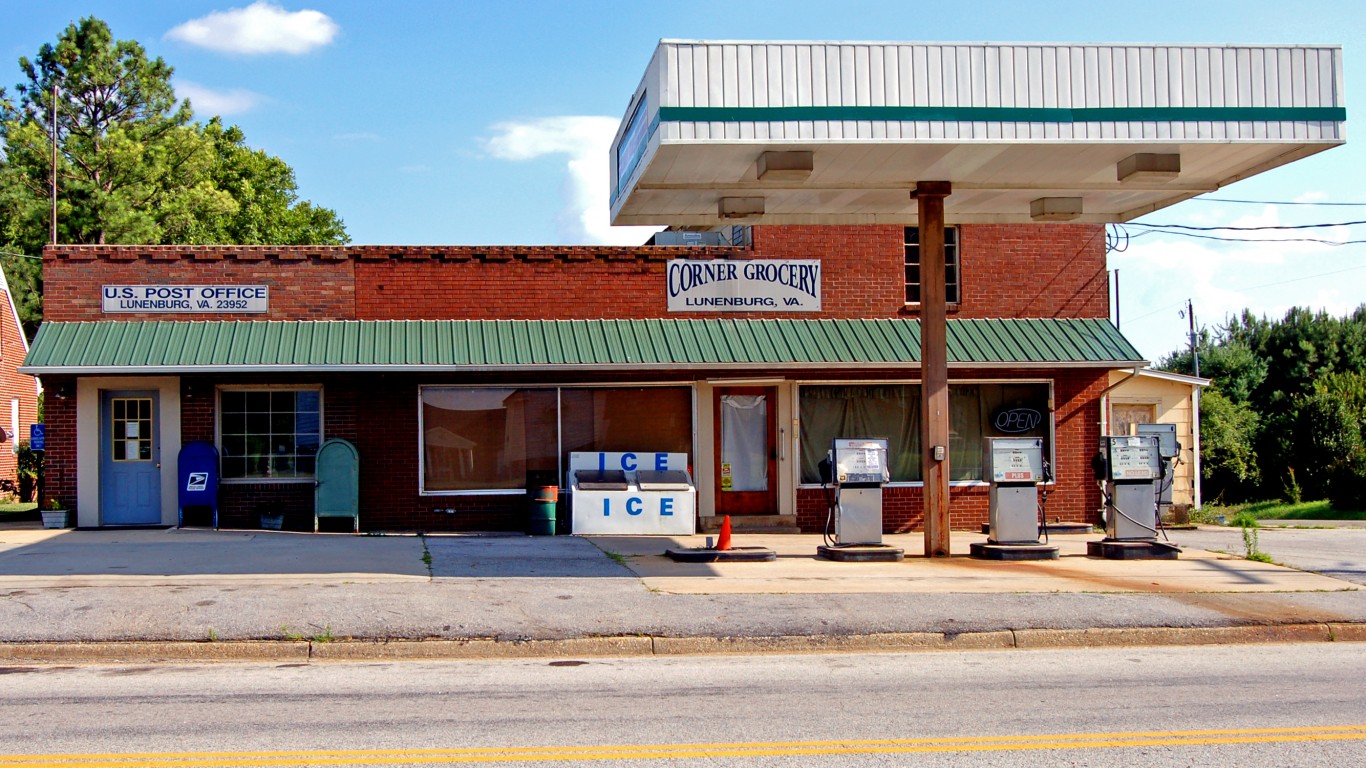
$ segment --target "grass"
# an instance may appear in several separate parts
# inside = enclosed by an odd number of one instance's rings
[[[1366,520],[1366,509],[1338,509],[1326,500],[1295,503],[1275,500],[1225,506],[1207,505],[1200,511],[1202,517],[1213,518],[1223,514],[1230,523],[1236,517],[1243,515],[1262,520]]]
[[[5,502],[0,504],[0,522],[15,522],[36,520],[40,519],[37,503],[33,502],[26,503],[16,502]]]

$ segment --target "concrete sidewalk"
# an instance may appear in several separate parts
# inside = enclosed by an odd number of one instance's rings
[[[1350,582],[1188,548],[1177,561],[1109,561],[1085,557],[1085,542],[1100,536],[1054,536],[1063,556],[1059,560],[1017,563],[911,557],[897,564],[835,563],[815,558],[819,536],[746,536],[736,544],[770,546],[780,555],[773,563],[678,564],[662,556],[666,547],[702,545],[702,538],[465,536],[367,536],[204,530],[69,531],[0,529],[0,658],[38,661],[182,658],[385,658],[864,649],[1366,639],[1366,593]],[[918,556],[922,536],[892,535],[886,540]],[[980,534],[954,533],[953,550],[965,553]]]

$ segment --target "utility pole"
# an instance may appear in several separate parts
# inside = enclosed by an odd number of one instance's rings
[[[58,174],[57,170],[58,156],[57,100],[58,96],[58,81],[54,78],[52,88],[52,114],[51,118],[52,146],[51,191],[51,205],[50,244],[55,245],[57,241],[58,189]]]
[[[1192,301],[1188,297],[1186,314],[1189,321],[1189,343],[1193,360],[1194,376],[1200,377],[1200,369],[1197,344],[1196,324]]]

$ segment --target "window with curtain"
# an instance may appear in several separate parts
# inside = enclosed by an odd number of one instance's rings
[[[835,437],[880,437],[889,439],[889,460],[892,482],[922,481],[920,442],[920,385],[802,385],[799,397],[801,432],[801,483],[820,483],[819,466]],[[984,437],[1022,436],[1049,439],[1051,423],[1047,409],[1049,387],[1046,383],[982,384],[950,384],[950,479],[956,481],[982,480]],[[1002,413],[1034,412],[1038,418],[1000,418]]]
[[[820,483],[819,465],[836,437],[868,437],[887,438],[889,447],[888,456],[890,475],[893,482],[917,481],[921,479],[919,440],[920,387],[916,385],[809,385],[800,387],[800,405],[801,482]]]

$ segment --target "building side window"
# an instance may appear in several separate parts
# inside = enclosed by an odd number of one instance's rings
[[[877,437],[889,439],[888,463],[892,482],[915,482],[922,481],[920,443],[920,385],[868,385],[803,385],[800,389],[801,483],[820,483],[818,464],[826,455],[834,438]],[[1051,422],[1047,409],[1049,385],[1045,383],[950,384],[950,479],[956,481],[982,481],[984,437],[1043,437],[1047,456],[1051,454]]]
[[[904,237],[905,271],[905,304],[919,304],[921,300],[921,254],[918,227],[906,227]],[[959,252],[956,227],[945,227],[945,286],[946,304],[956,304],[961,302],[961,284]]]
[[[560,476],[562,460],[575,451],[606,452],[647,451],[690,453],[693,429],[691,388],[683,387],[484,388],[431,386],[420,389],[422,492],[438,494],[520,490],[527,487],[529,475],[548,480]]]
[[[322,393],[320,388],[225,389],[219,390],[218,429],[222,476],[226,480],[288,480],[309,479],[314,476],[317,451],[322,441]]]

